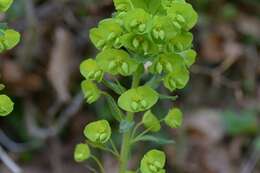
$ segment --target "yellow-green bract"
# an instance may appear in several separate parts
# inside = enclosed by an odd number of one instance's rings
[[[142,121],[145,127],[151,131],[154,132],[158,132],[161,128],[160,122],[156,116],[150,111],[152,110],[150,110],[146,112],[145,113],[143,116]]]
[[[120,96],[118,100],[118,105],[123,109],[130,112],[139,112],[147,110],[151,108],[158,100],[159,96],[157,92],[148,86],[146,85],[140,87],[131,89],[127,91]]]
[[[166,160],[166,156],[165,156],[164,152],[163,152],[159,150],[152,150],[146,153],[141,161],[141,164],[140,169],[142,173],[165,173],[165,169],[164,168]]]
[[[104,120],[101,120],[97,121],[90,123],[85,127],[84,132],[85,137],[91,141],[91,142],[103,144],[107,142],[110,139],[111,135],[111,128],[108,122],[109,121]]]
[[[80,64],[80,71],[83,76],[88,80],[94,80],[100,82],[102,80],[103,76],[103,70],[100,69],[95,60],[91,59],[88,59],[84,61]]]
[[[8,96],[4,95],[0,95],[0,116],[6,116],[12,112],[14,104],[10,98]]]
[[[1,0],[0,3],[0,12],[6,12],[13,2],[13,0]]]
[[[95,83],[91,82],[93,81],[84,80],[81,84],[81,88],[83,92],[84,96],[89,104],[90,104],[98,100],[101,94],[100,90],[98,88]]]
[[[179,128],[182,124],[182,114],[181,110],[177,108],[172,108],[174,109],[171,109],[168,113],[165,118],[165,122],[169,127],[174,128]]]

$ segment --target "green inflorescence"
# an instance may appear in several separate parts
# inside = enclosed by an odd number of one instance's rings
[[[195,25],[198,19],[198,15],[191,5],[184,0],[113,0],[116,9],[111,18],[105,19],[99,22],[98,26],[90,30],[90,39],[99,52],[95,58],[87,59],[81,63],[80,68],[81,75],[85,78],[81,85],[85,97],[88,103],[96,102],[102,96],[106,96],[113,115],[119,123],[120,131],[123,135],[121,151],[119,152],[111,137],[112,135],[111,128],[108,121],[104,120],[96,121],[86,125],[84,133],[88,145],[111,152],[118,158],[120,164],[119,173],[138,172],[128,170],[127,163],[129,159],[129,153],[133,144],[140,141],[148,141],[168,143],[172,143],[172,141],[162,140],[150,135],[145,134],[160,131],[162,121],[171,128],[177,128],[181,126],[182,122],[182,111],[176,107],[172,108],[163,119],[153,113],[152,108],[162,97],[157,88],[161,84],[171,92],[179,89],[183,89],[187,84],[190,78],[189,69],[196,59],[196,51],[192,49],[193,36],[190,31]],[[166,173],[165,166],[166,158],[164,152],[157,150],[151,150],[144,155],[139,168],[142,173]],[[117,78],[118,76],[127,77],[132,77],[132,85],[128,89],[121,85]],[[119,95],[117,101],[99,85],[103,84],[114,92]],[[88,159],[88,154],[76,154],[75,159],[80,161]],[[84,145],[82,151],[77,145],[75,153],[81,152],[90,153],[89,148]],[[144,75],[151,77],[150,81],[145,83],[139,84]],[[136,123],[135,114],[142,115],[141,122]],[[99,166],[102,173],[105,171],[99,161],[95,158]],[[145,130],[138,134],[140,126],[143,126]],[[170,95],[163,98],[172,99]]]
[[[11,49],[15,46],[17,45],[20,40],[20,34],[14,30],[7,27],[5,23],[0,23],[0,53]],[[6,116],[12,112],[14,104],[10,98],[6,95],[1,94],[0,97],[0,116]],[[0,0],[0,13],[2,13],[6,12],[13,2],[13,0]],[[0,91],[4,89],[4,85],[2,84],[0,84]]]

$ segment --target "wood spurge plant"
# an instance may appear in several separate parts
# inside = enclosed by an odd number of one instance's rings
[[[84,134],[86,141],[76,146],[74,157],[77,162],[83,162],[90,158],[94,159],[99,167],[101,173],[105,172],[104,168],[99,160],[93,153],[92,149],[97,148],[111,153],[119,160],[119,173],[133,173],[137,172],[148,173],[166,173],[165,167],[166,157],[163,151],[155,149],[148,151],[141,160],[139,168],[133,171],[128,170],[128,163],[131,158],[131,150],[139,141],[147,141],[160,142],[165,144],[173,142],[170,140],[164,140],[147,134],[160,131],[162,123],[164,123],[171,128],[177,128],[181,126],[182,122],[182,111],[174,106],[163,119],[153,113],[152,107],[162,99],[168,99],[175,100],[176,97],[159,94],[159,88],[161,82],[171,92],[185,87],[189,80],[189,68],[195,61],[196,53],[192,48],[193,35],[190,31],[197,22],[198,16],[192,6],[184,0],[114,0],[116,12],[110,18],[102,20],[97,27],[90,30],[90,39],[99,51],[95,59],[88,59],[82,62],[80,66],[80,71],[85,79],[81,85],[86,101],[90,104],[96,102],[100,97],[104,96],[107,100],[111,110],[111,115],[119,122],[119,131],[122,135],[121,151],[112,139],[113,134],[108,120],[101,120],[87,124],[84,130]],[[132,78],[132,82],[131,87],[124,87],[118,80],[120,76]],[[103,84],[120,96],[115,97],[99,87]],[[140,130],[143,125],[146,130]]]
[[[12,49],[15,45],[16,46],[20,39],[20,34],[14,30],[12,29],[8,29],[7,24],[1,22],[0,25],[0,53],[4,52],[4,51]],[[10,98],[6,95],[2,94],[0,94],[0,116],[6,116],[12,112],[14,104]],[[2,13],[6,12],[13,2],[13,0],[0,0],[0,13]],[[4,85],[0,83],[0,93],[5,87]]]

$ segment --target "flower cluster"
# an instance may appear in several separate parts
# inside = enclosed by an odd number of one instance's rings
[[[174,97],[162,95],[156,90],[161,81],[165,87],[171,91],[184,88],[189,80],[189,68],[195,61],[196,57],[196,53],[192,48],[193,35],[190,31],[197,22],[198,16],[192,6],[184,0],[113,0],[115,5],[116,12],[110,18],[100,21],[97,27],[90,30],[90,38],[95,47],[100,51],[94,59],[87,59],[82,62],[80,66],[80,72],[85,79],[81,85],[85,98],[88,103],[92,103],[96,101],[103,95],[107,98],[111,112],[114,117],[120,123],[119,132],[124,134],[120,153],[113,142],[110,124],[105,120],[99,120],[86,125],[84,132],[87,142],[84,144],[79,144],[75,150],[75,160],[80,162],[87,160],[90,156],[90,150],[88,146],[105,150],[110,152],[118,158],[120,163],[119,173],[128,173],[136,172],[127,170],[127,161],[129,158],[129,151],[132,145],[141,141],[149,141],[165,143],[171,143],[171,140],[159,139],[151,135],[146,135],[147,133],[160,131],[162,121],[171,128],[177,128],[181,126],[182,122],[182,112],[177,107],[173,108],[161,119],[153,113],[152,107],[162,98],[171,99]],[[165,154],[161,151],[157,150],[152,150],[143,156],[140,166],[141,173],[166,173],[164,168],[166,160]],[[131,88],[124,88],[117,79],[117,76],[132,77],[132,83]],[[108,93],[98,88],[101,83],[119,95],[117,101]],[[144,75],[143,74],[152,78],[144,84],[140,85],[140,81]],[[134,113],[142,114],[141,122],[136,123]],[[138,135],[138,130],[142,125],[145,130]],[[110,76],[109,81],[105,76]]]
[[[11,29],[8,29],[8,28],[5,23],[0,23],[0,53],[5,52],[3,51],[9,50],[15,46],[19,42],[20,38],[20,34],[17,32]],[[0,97],[0,116],[6,116],[12,112],[14,104],[11,100],[7,95],[1,94]],[[0,13],[2,13],[6,12],[13,2],[13,0],[1,0],[0,3]],[[4,85],[2,84],[0,84],[0,91],[4,89]]]

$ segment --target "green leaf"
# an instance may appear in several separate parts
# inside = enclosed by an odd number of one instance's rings
[[[170,100],[175,101],[177,100],[178,96],[174,96],[164,95],[160,94],[160,99]]]
[[[98,63],[94,60],[92,59],[88,59],[84,61],[80,64],[80,73],[88,80],[94,80],[100,82],[102,80],[104,72],[103,74],[103,72],[97,64]]]
[[[86,80],[84,80],[81,84],[81,88],[83,92],[85,99],[86,97],[87,103],[89,103],[90,104],[97,101],[100,97],[101,96],[101,92],[93,82]]]
[[[12,4],[13,2],[13,0],[1,0],[0,3],[0,12],[6,12]]]
[[[90,150],[88,145],[86,144],[81,143],[81,144],[76,145],[74,152],[74,160],[77,162],[82,162],[90,158],[91,154]]]
[[[167,125],[172,128],[179,128],[182,124],[183,119],[183,115],[180,109],[176,108],[174,108],[170,110],[166,116],[164,120],[166,124]]]
[[[129,90],[124,93],[119,97],[118,102],[119,107],[126,111],[133,112],[139,112],[147,110],[151,108],[158,100],[159,96],[157,92],[148,86],[146,85],[136,88],[134,88]]]
[[[127,120],[122,120],[121,122],[120,120],[120,125],[119,132],[121,133],[125,133],[130,131],[134,125],[135,123],[134,122],[130,122]]]
[[[152,150],[146,153],[141,161],[141,164],[140,169],[142,173],[165,173],[165,169],[164,168],[166,160],[166,158],[165,153],[159,150]]]
[[[10,98],[6,95],[0,95],[0,116],[6,116],[12,112],[13,110],[14,104]]]
[[[149,111],[145,112],[144,117],[143,115],[142,121],[145,127],[151,131],[153,132],[157,132],[160,131],[161,127],[160,122],[157,118],[151,111],[150,109]]]
[[[108,121],[106,120],[100,120],[98,121],[97,121],[90,123],[85,127],[84,132],[85,137],[91,141],[92,142],[102,144],[106,143],[110,138],[111,136],[111,128]]]
[[[163,145],[174,144],[175,142],[176,141],[172,140],[161,138],[157,136],[148,135],[144,135],[146,136],[143,136],[137,139],[137,141],[142,141],[153,142],[159,145]]]
[[[98,54],[96,59],[98,64],[102,70],[113,75],[122,74],[120,75],[127,76],[131,75],[137,70],[138,66],[138,62],[131,58],[130,58],[127,52],[122,50],[112,49],[106,49],[102,51],[102,52]]]
[[[106,95],[106,98],[109,105],[110,110],[112,115],[116,120],[120,122],[124,116],[123,112],[120,110],[116,102],[112,96],[108,95]]]

